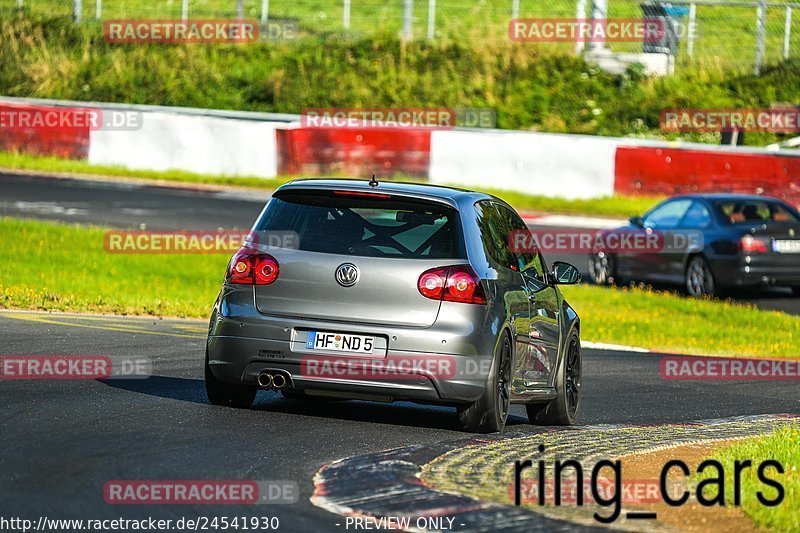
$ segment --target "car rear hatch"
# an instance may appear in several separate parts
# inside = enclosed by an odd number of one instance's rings
[[[277,192],[255,225],[255,236],[283,232],[295,235],[293,247],[259,247],[277,260],[281,272],[274,283],[255,287],[255,300],[258,311],[264,314],[341,322],[384,324],[424,327],[432,325],[437,319],[440,302],[422,296],[418,290],[418,279],[424,271],[434,267],[465,262],[462,232],[457,210],[443,202],[389,194],[342,190],[310,189],[290,189]]]
[[[744,256],[746,272],[752,275],[760,275],[766,282],[792,282],[800,279],[800,216],[794,208],[787,204],[771,198],[731,197],[715,202],[719,211],[727,221],[737,229],[738,247]]]
[[[788,222],[774,222],[766,224],[760,225],[751,228],[749,232],[755,238],[762,239],[770,244],[769,248],[770,252],[781,254],[790,254],[800,256],[800,224]]]
[[[792,222],[773,222],[753,227],[747,233],[756,240],[764,243],[765,252],[750,254],[750,265],[754,268],[761,267],[768,270],[763,272],[765,275],[774,274],[781,278],[789,277],[800,280],[800,224]]]

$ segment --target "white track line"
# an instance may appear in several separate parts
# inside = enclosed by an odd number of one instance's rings
[[[569,227],[599,229],[607,229],[621,226],[625,224],[625,220],[594,217],[581,216],[548,214],[539,216],[528,216],[523,218],[528,225],[543,226]]]
[[[651,353],[652,350],[640,347],[622,345],[606,343],[587,341],[581,340],[581,347],[602,350],[609,350],[630,352],[643,353]]]

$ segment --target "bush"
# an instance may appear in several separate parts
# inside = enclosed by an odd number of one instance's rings
[[[422,106],[495,108],[500,128],[623,136],[676,137],[659,132],[660,109],[675,107],[767,107],[776,102],[796,102],[800,96],[800,67],[791,61],[766,70],[762,76],[730,77],[725,71],[686,67],[673,77],[648,78],[635,66],[620,76],[609,75],[575,56],[530,45],[495,41],[403,42],[391,34],[359,40],[307,38],[288,43],[224,44],[113,44],[105,42],[98,24],[75,25],[66,17],[45,18],[4,11],[0,52],[0,92],[4,95],[296,113],[308,107],[347,107]],[[773,134],[748,135],[750,144],[776,140]],[[718,135],[683,135],[690,140],[718,142]]]

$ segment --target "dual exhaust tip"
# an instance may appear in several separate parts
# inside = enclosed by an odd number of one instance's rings
[[[271,371],[264,371],[257,376],[257,382],[260,387],[267,389],[271,389],[280,390],[286,387],[289,381],[284,373]]]

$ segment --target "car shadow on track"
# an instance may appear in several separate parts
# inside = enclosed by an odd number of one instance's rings
[[[321,418],[449,430],[459,430],[455,409],[450,407],[417,404],[409,402],[381,403],[377,402],[315,398],[303,399],[284,399],[279,393],[260,391],[253,406],[249,411],[256,413],[260,411]],[[97,380],[111,387],[137,393],[158,397],[207,405],[223,414],[228,408],[210,405],[207,399],[203,380],[162,376],[153,376],[146,379],[115,379]],[[527,419],[511,414],[506,426],[527,425]]]
[[[390,403],[350,400],[338,400],[319,398],[297,400],[293,399],[284,399],[272,393],[261,393],[253,409],[281,413],[321,417],[334,419],[440,429],[459,430],[455,408],[442,406],[419,404],[401,401]],[[510,415],[506,426],[528,423],[525,419]]]
[[[137,378],[119,378],[96,380],[111,387],[153,396],[203,404],[208,404],[203,380],[162,376],[152,376],[145,379]]]

